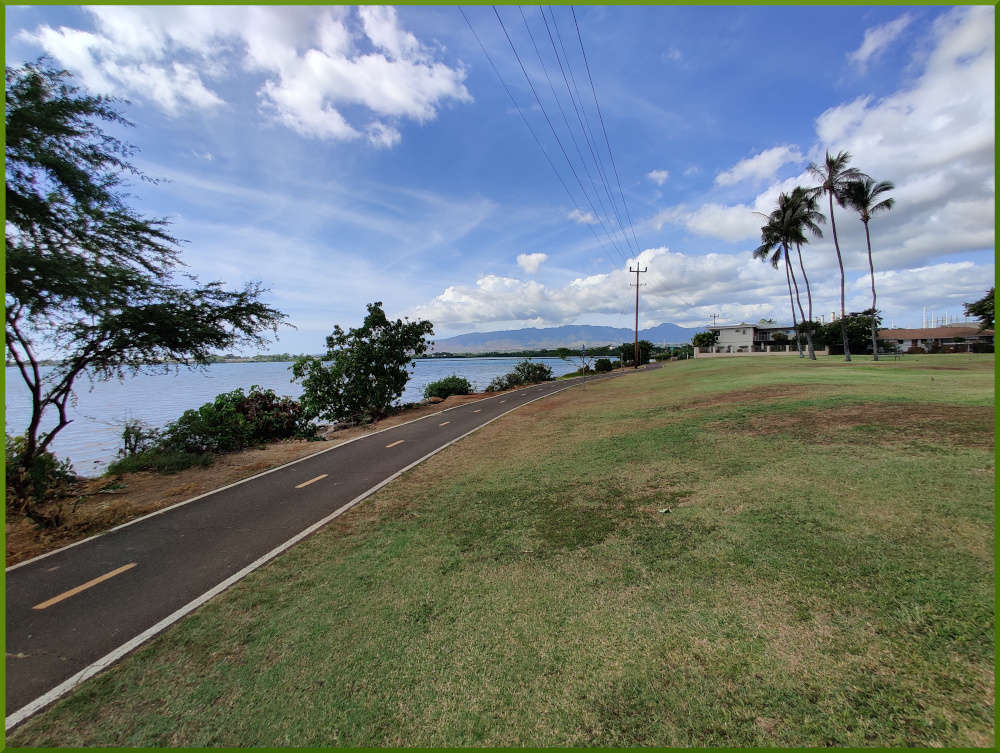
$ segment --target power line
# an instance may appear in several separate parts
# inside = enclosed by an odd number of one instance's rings
[[[607,208],[603,201],[599,190],[595,190],[597,183],[592,176],[586,160],[583,154],[555,88],[541,53],[522,7],[518,6],[524,25],[550,88],[554,100],[562,116],[563,121],[572,141],[589,183],[594,191],[597,199],[601,206],[602,211],[607,212]]]
[[[549,9],[552,19],[552,26],[555,30],[566,66],[564,69],[543,9],[542,14],[550,40],[568,92],[590,152],[601,179],[602,185],[608,198],[626,244],[628,246],[628,237],[624,229],[625,225],[621,215],[608,187],[608,182],[603,163],[599,153],[599,149],[595,151],[596,139],[593,134],[580,91],[561,32],[554,9]],[[572,82],[572,89],[566,77],[566,70],[569,70],[569,78]],[[637,242],[634,247],[634,251],[638,256],[639,250]],[[575,99],[573,93],[575,89],[576,94]]]
[[[500,74],[492,59],[461,6],[457,6],[459,10],[481,48],[495,74],[517,111],[532,137],[569,197],[572,204],[576,206],[576,201],[562,177],[552,161],[537,135],[525,116],[518,103]],[[588,225],[598,244],[603,244],[592,226]]]
[[[603,220],[601,220],[600,215],[583,186],[578,174],[571,161],[534,86],[519,55],[496,7],[491,6],[518,64],[539,107],[565,159],[585,198],[596,216],[603,226]],[[622,256],[622,253],[609,234],[609,238],[618,253]]]
[[[638,242],[635,238],[634,227],[628,209],[624,193],[622,189],[620,180],[607,134],[605,125],[597,98],[596,91],[587,59],[574,8],[570,5],[580,46],[586,67],[602,129],[622,199],[622,203],[626,213],[629,223],[629,227],[638,248]]]

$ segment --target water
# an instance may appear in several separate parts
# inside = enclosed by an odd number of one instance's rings
[[[185,411],[211,401],[219,394],[241,387],[246,390],[255,385],[274,390],[277,394],[299,397],[302,386],[291,381],[290,363],[264,362],[260,363],[220,363],[196,370],[183,369],[166,373],[141,374],[123,381],[92,382],[85,376],[77,380],[77,399],[68,412],[73,421],[58,434],[49,449],[58,456],[70,458],[77,473],[97,476],[117,454],[123,421],[132,418],[139,419],[154,427],[160,427],[180,416]],[[400,402],[416,402],[422,399],[425,385],[455,373],[467,379],[477,391],[482,391],[493,378],[509,372],[520,359],[513,358],[418,359]],[[7,366],[5,376],[5,429],[8,434],[19,434],[26,428],[30,415],[30,396],[17,368]],[[555,358],[534,359],[548,364],[556,377],[572,371],[579,366]],[[43,425],[55,425],[53,418]],[[42,367],[43,374],[52,368]]]

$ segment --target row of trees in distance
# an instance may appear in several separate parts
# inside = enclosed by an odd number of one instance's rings
[[[851,351],[847,328],[848,316],[845,305],[845,274],[834,214],[834,200],[841,207],[848,206],[856,211],[865,228],[872,295],[871,308],[861,313],[869,322],[873,359],[878,360],[877,330],[879,322],[869,223],[873,215],[891,211],[895,200],[885,195],[895,187],[891,182],[875,180],[857,168],[850,166],[851,155],[844,150],[834,156],[827,151],[823,165],[811,164],[808,170],[820,183],[813,187],[796,187],[789,193],[779,194],[776,208],[768,215],[761,229],[761,243],[753,252],[754,257],[771,263],[773,267],[784,266],[799,353],[803,356],[801,338],[805,335],[809,359],[816,359],[813,335],[819,325],[813,318],[811,288],[802,258],[802,245],[808,243],[810,235],[815,238],[823,237],[821,226],[828,219],[819,210],[819,197],[825,194],[828,200],[830,225],[840,273],[840,320],[841,339],[845,361],[851,361]],[[793,246],[807,294],[808,315],[803,307],[797,278],[789,256]]]

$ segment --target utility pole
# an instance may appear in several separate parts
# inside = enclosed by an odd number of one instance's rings
[[[634,360],[634,368],[638,369],[639,363],[638,328],[638,317],[639,289],[640,285],[639,280],[639,274],[647,272],[648,267],[640,270],[637,266],[634,271],[630,265],[629,273],[636,273],[636,281],[635,285],[636,289],[635,320]]]
[[[710,315],[712,319],[712,325],[713,329],[717,324],[717,320],[719,315],[718,313],[714,313]]]

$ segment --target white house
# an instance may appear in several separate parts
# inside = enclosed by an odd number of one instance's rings
[[[708,357],[722,355],[750,355],[759,354],[798,353],[795,343],[795,331],[793,325],[762,322],[755,324],[744,323],[714,326],[708,329],[719,336],[715,345],[709,348],[704,347],[695,349],[695,357]],[[784,335],[788,339],[782,342],[780,335]],[[779,335],[776,341],[775,335]]]

